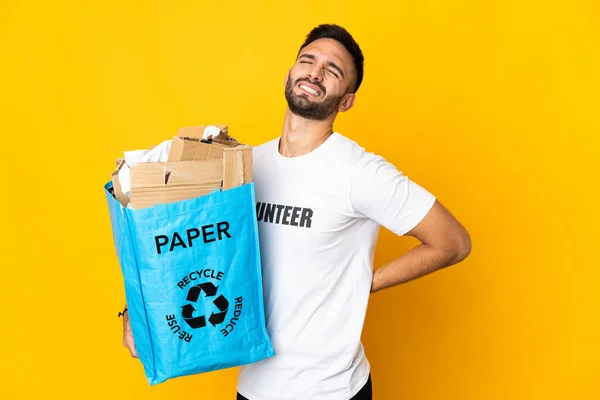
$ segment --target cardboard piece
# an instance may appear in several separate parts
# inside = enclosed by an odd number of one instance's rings
[[[227,133],[222,132],[217,135],[218,136],[212,137],[213,144],[214,143],[230,147],[235,147],[239,145],[240,143],[234,138],[229,136]]]
[[[219,145],[214,145],[205,143],[195,140],[185,139],[177,136],[172,139],[171,148],[169,154],[168,161],[187,161],[198,160],[221,159],[223,155],[223,147]]]
[[[221,189],[223,166],[221,160],[166,162],[162,163],[152,162],[135,164],[131,169],[131,191],[130,195],[131,205],[134,209],[142,208],[184,200],[205,195],[215,190]]]
[[[179,130],[179,137],[174,137],[171,146],[171,151],[169,155],[169,161],[194,160],[223,159],[223,181],[222,190],[230,189],[252,181],[252,147],[249,145],[242,145],[235,139],[228,135],[228,129],[226,125],[217,125],[221,130],[220,134],[216,137],[212,138],[213,143],[205,143],[200,141],[206,126],[184,127]]]
[[[223,151],[223,184],[222,189],[225,190],[239,186],[252,181],[252,148],[248,145],[240,145],[240,146],[229,148],[225,148]]]

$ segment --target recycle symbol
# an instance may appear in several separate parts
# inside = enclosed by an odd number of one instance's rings
[[[206,297],[212,297],[216,295],[218,286],[215,287],[211,282],[206,282],[192,287],[189,289],[186,300],[196,303],[201,293],[204,292]],[[219,311],[219,312],[211,314],[208,320],[214,327],[224,321],[228,310],[229,304],[228,300],[222,295],[220,295],[212,301]],[[194,317],[193,314],[195,309],[190,302],[182,307],[182,316],[185,322],[193,329],[200,328],[206,326],[206,320],[204,315]]]

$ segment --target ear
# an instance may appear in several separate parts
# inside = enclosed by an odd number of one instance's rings
[[[290,79],[291,69],[289,69],[287,74],[286,75],[284,82],[284,90],[287,86],[288,80]]]
[[[338,107],[338,111],[341,112],[345,112],[349,110],[354,106],[356,95],[353,93],[350,93],[346,94]]]

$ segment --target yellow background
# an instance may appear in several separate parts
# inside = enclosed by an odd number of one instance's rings
[[[1,114],[3,177],[0,387],[1,399],[87,398],[100,399],[234,399],[237,368],[175,379],[154,387],[147,385],[141,366],[121,344],[121,320],[116,317],[124,302],[121,274],[114,250],[103,186],[122,151],[148,147],[172,136],[180,126],[225,122],[240,141],[257,145],[280,134],[284,109],[283,80],[305,35],[318,23],[333,22],[346,26],[359,42],[366,56],[365,78],[354,109],[340,117],[334,128],[396,164],[400,170],[431,191],[465,224],[472,236],[473,252],[463,263],[401,286],[378,293],[371,298],[363,337],[373,374],[375,399],[600,399],[599,367],[600,347],[597,196],[600,93],[600,7],[596,1],[482,1],[468,0],[297,2],[119,1],[4,1],[0,2]],[[382,231],[376,257],[376,268],[397,257],[417,242]]]

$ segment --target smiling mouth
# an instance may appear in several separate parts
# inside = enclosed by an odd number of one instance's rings
[[[320,96],[321,94],[321,92],[305,85],[301,84],[300,83],[299,88],[305,92],[314,96]]]

